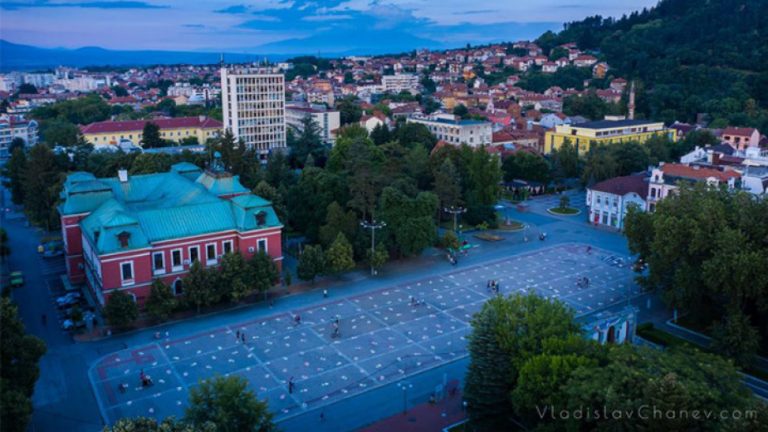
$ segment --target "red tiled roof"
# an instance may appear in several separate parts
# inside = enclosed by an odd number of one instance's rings
[[[93,123],[80,127],[83,134],[101,133],[124,132],[142,130],[145,124],[149,122],[155,123],[162,129],[197,128],[222,128],[223,124],[219,121],[211,118],[206,117],[201,120],[199,117],[184,117],[180,118],[175,118],[144,120],[122,121],[106,121]]]
[[[644,199],[648,194],[648,186],[649,184],[644,175],[631,175],[627,176],[617,177],[600,182],[592,186],[590,189],[596,191],[618,195],[625,195],[631,192],[635,193]]]
[[[722,135],[729,135],[745,137],[750,137],[756,129],[752,128],[729,127],[723,130]]]
[[[739,178],[741,174],[731,171],[720,171],[715,169],[707,168],[695,167],[679,164],[666,164],[661,167],[661,169],[664,173],[673,176],[699,180],[703,180],[710,177],[715,177],[721,182],[726,182],[731,178]]]

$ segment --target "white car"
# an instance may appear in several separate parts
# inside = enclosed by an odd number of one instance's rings
[[[80,300],[81,296],[80,292],[72,292],[67,294],[56,299],[57,305],[60,307],[62,307],[76,303]]]

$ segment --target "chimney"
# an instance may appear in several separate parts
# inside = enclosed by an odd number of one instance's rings
[[[127,183],[128,181],[128,172],[126,169],[122,168],[121,167],[118,171],[118,178],[121,183]]]
[[[199,115],[199,122],[201,123],[206,122],[204,121],[208,118],[204,115]]]
[[[628,117],[629,121],[634,119],[635,109],[635,84],[634,79],[631,83],[629,98],[628,109]]]

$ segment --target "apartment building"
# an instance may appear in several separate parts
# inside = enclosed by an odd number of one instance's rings
[[[452,115],[443,114],[429,116],[417,115],[412,116],[407,119],[407,123],[416,123],[425,125],[430,132],[439,140],[443,140],[449,144],[456,145],[466,144],[472,147],[492,144],[493,140],[492,135],[492,123],[484,121],[472,120],[461,120]]]
[[[259,153],[262,160],[266,161],[268,154],[272,151],[283,151],[286,147],[285,88],[285,75],[270,68],[221,68],[221,87],[224,128],[231,130],[236,139],[243,141],[247,147],[254,149]]]
[[[412,74],[397,74],[393,75],[384,75],[382,78],[382,85],[384,92],[392,93],[396,94],[402,91],[407,91],[413,94],[419,93],[419,79],[418,75]]]
[[[318,126],[320,130],[320,136],[324,143],[328,145],[333,145],[335,141],[335,136],[330,132],[340,127],[340,111],[320,109],[312,107],[293,105],[288,105],[286,108],[286,124],[295,129],[298,133],[303,132],[303,121],[306,117],[310,117]]]

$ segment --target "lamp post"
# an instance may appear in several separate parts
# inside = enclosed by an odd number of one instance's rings
[[[408,389],[409,389],[413,387],[413,385],[406,381],[401,382],[396,385],[402,389],[403,393],[403,414],[407,414],[407,397]]]
[[[374,267],[375,245],[375,230],[380,229],[386,227],[386,223],[382,221],[376,221],[373,217],[371,222],[361,221],[359,225],[365,229],[371,229],[371,258],[370,256],[371,264],[371,276],[376,274]]]
[[[467,209],[459,206],[452,206],[450,207],[446,207],[445,206],[444,211],[453,215],[454,223],[454,233],[458,234],[457,229],[457,225],[458,215],[465,213]]]

